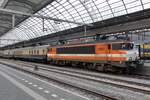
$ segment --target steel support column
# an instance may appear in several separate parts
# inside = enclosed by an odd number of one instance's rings
[[[12,28],[16,27],[15,26],[15,15],[13,13],[12,18]]]
[[[88,27],[84,26],[84,36],[87,36],[86,32],[87,34],[87,28]]]
[[[43,31],[44,33],[45,29],[44,19],[42,19],[42,26]]]

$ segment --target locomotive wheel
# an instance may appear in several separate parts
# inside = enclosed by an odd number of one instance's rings
[[[95,68],[93,63],[86,63],[86,65],[85,65],[87,69],[91,69],[89,70],[95,69]]]
[[[123,74],[124,73],[124,69],[122,68],[116,68],[116,69],[115,73],[119,74]]]
[[[123,68],[123,73],[128,75],[129,73],[130,75],[130,71],[131,72],[129,67],[128,67],[124,69]]]
[[[76,67],[77,65],[77,63],[73,61],[72,60],[71,65],[72,67]]]
[[[64,66],[65,65],[65,61],[61,60],[59,60],[58,63],[60,66]]]
[[[106,72],[104,71],[106,71],[105,66],[105,64],[99,64],[101,65],[96,65],[96,68],[94,68],[98,71]]]

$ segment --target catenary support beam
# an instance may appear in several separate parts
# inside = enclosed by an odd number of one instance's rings
[[[50,17],[39,15],[32,14],[18,11],[7,9],[0,8],[0,11],[7,13],[13,14],[17,16],[20,15],[28,16],[33,17],[40,18],[48,20],[52,20],[56,21],[63,22],[71,23],[79,25],[92,26],[92,24],[81,23],[79,22],[72,21],[60,19]]]
[[[2,2],[0,6],[3,8],[5,7],[8,2],[8,0],[1,0],[1,2]]]
[[[20,41],[22,40],[16,39],[0,39],[0,41]]]

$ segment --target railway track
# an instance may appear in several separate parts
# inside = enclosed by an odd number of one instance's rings
[[[122,77],[118,79],[125,78],[130,78],[141,79],[150,80],[150,76],[146,75],[138,75],[140,74],[136,75],[138,74],[128,75],[118,74],[118,75],[107,73],[108,74],[99,72],[91,71],[91,69],[89,74],[89,70],[78,69],[74,68],[73,69],[68,67],[62,67],[54,66],[56,65],[51,66],[47,64],[44,64],[31,62],[17,61],[19,63],[23,64],[27,64],[27,65],[32,67],[36,65],[39,66],[46,68],[55,69],[63,71],[67,71],[75,73],[81,73],[86,75],[90,75],[94,77],[98,77],[102,78],[102,76],[108,78],[110,78],[111,75],[115,76],[119,77],[117,76]],[[31,65],[28,64],[29,62],[30,64]]]
[[[99,83],[103,83],[111,85],[122,88],[128,89],[133,91],[142,93],[146,94],[150,94],[150,85],[148,83],[138,82],[136,80],[136,82],[132,80],[125,80],[126,77],[122,77],[122,80],[121,77],[114,77],[107,75],[93,74],[88,72],[73,70],[74,69],[69,69],[54,67],[48,67],[47,65],[43,65],[34,63],[18,61],[16,62],[12,62],[18,65],[34,69],[32,68],[38,67],[39,71],[40,70],[56,73],[63,75],[68,75],[66,76],[74,77],[90,81]],[[33,74],[33,73],[39,76],[40,76],[45,77],[47,77],[41,74],[39,75],[39,73],[37,74],[35,70],[35,72],[20,68],[17,68],[17,69],[26,71],[27,72]],[[91,92],[92,93],[97,93],[95,94],[105,96],[108,98],[105,100],[112,100],[112,99],[114,100],[114,98],[104,95],[100,94],[99,92],[93,91],[86,89],[87,90]],[[70,85],[72,84],[68,84],[66,83],[64,84]],[[136,79],[139,80],[141,79]],[[54,80],[57,81],[59,80]],[[77,87],[80,88],[82,87]],[[64,83],[63,81],[62,83]],[[82,88],[83,90],[83,87]]]
[[[54,81],[58,83],[73,87],[74,88],[80,89],[81,91],[85,91],[91,94],[93,94],[97,96],[100,96],[100,98],[104,98],[99,100],[119,100],[119,99],[111,97],[112,96],[104,95],[96,91],[88,89],[88,88],[81,87],[78,85],[79,86],[75,86],[74,84],[63,82],[65,81],[56,78],[52,78],[48,76],[35,72],[31,71],[33,70],[29,70],[22,68],[18,67],[4,63],[0,62],[0,64],[3,64],[8,66],[12,68],[14,68],[21,71],[34,75],[39,77],[40,78],[49,80]]]
[[[33,63],[28,64],[30,63],[29,62],[25,63],[27,62],[20,62],[20,64],[25,66],[35,68],[33,67],[38,66],[39,69],[53,72],[61,74],[70,75],[68,76],[76,77],[84,79],[93,81],[107,84],[114,85],[119,87],[131,89],[137,92],[138,90],[138,92],[142,92],[148,94],[150,94],[150,83],[145,84],[141,82],[137,82],[130,80],[125,80],[120,78],[107,76],[105,75],[106,76],[102,75],[104,76],[99,75],[95,75],[85,72],[82,71],[78,72],[80,71],[75,71],[61,68],[55,67],[51,68],[47,66],[41,66],[37,64]]]

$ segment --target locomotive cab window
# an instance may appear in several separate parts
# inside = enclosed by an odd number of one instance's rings
[[[130,50],[133,49],[133,45],[134,47],[133,43],[123,43],[121,48],[126,50]]]
[[[134,45],[133,43],[114,43],[116,44],[112,44],[112,49],[115,50],[129,50],[133,49]]]

